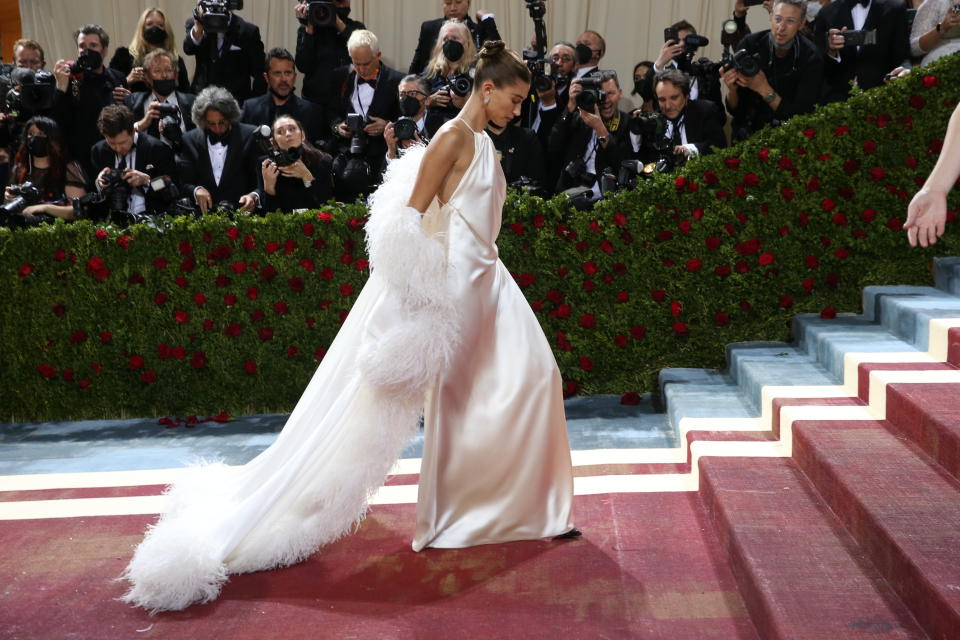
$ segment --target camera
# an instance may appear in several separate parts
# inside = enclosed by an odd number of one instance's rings
[[[213,34],[226,33],[229,24],[231,12],[243,9],[243,0],[202,0],[194,12],[194,18],[200,22],[206,32]],[[200,9],[202,9],[202,15],[200,15]]]
[[[99,52],[91,49],[85,49],[80,53],[75,61],[71,65],[70,71],[72,75],[78,75],[88,71],[92,71],[99,68],[103,65],[103,57]]]
[[[176,106],[166,103],[154,103],[153,106],[160,116],[160,120],[158,126],[159,131],[163,138],[170,142],[174,149],[178,149],[182,143],[182,130],[181,126],[182,120],[180,112]]]
[[[126,212],[128,208],[128,203],[131,193],[131,187],[126,181],[122,172],[112,168],[109,172],[105,173],[103,177],[106,184],[101,188],[100,192],[103,197],[103,201],[107,203],[109,212]]]
[[[594,107],[602,107],[606,101],[606,95],[601,89],[602,84],[607,78],[606,74],[602,72],[596,72],[580,78],[580,82],[582,90],[576,97],[576,106],[592,113]]]
[[[758,59],[753,55],[749,53],[743,48],[734,53],[728,62],[727,66],[734,69],[745,77],[752,77],[757,75],[761,69]]]
[[[394,124],[394,132],[398,141],[402,141],[413,140],[417,133],[417,126],[415,121],[409,117],[400,117]]]
[[[460,97],[465,97],[469,95],[472,90],[473,84],[473,80],[469,75],[461,73],[448,77],[446,81],[446,85],[450,92]]]
[[[659,140],[664,137],[666,131],[667,123],[665,116],[661,113],[657,112],[640,113],[630,119],[628,125],[630,132],[641,137],[645,140]]]
[[[302,155],[302,150],[300,146],[292,147],[285,150],[275,149],[272,150],[269,155],[269,159],[277,165],[277,167],[284,167],[292,165],[301,159]]]
[[[845,47],[861,46],[870,45],[875,45],[877,42],[876,30],[850,30],[839,33],[843,38]]]
[[[315,27],[335,27],[337,18],[336,7],[332,1],[325,0],[319,1],[312,1],[308,3],[307,19],[307,23]]]
[[[3,105],[4,112],[11,114],[18,114],[22,111],[33,114],[47,111],[52,108],[54,99],[55,81],[53,74],[47,71],[35,71],[25,68],[14,68],[10,75],[0,78],[0,86],[6,95]]]
[[[7,188],[15,198],[4,204],[0,209],[3,213],[5,218],[6,215],[21,213],[28,206],[38,203],[41,198],[40,190],[30,182],[25,182],[19,185],[12,185]]]
[[[353,113],[349,113],[344,122],[347,129],[354,135],[362,132],[365,125],[365,122],[363,116]]]

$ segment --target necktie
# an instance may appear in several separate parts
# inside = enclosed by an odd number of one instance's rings
[[[118,155],[117,158],[117,169],[121,174],[127,167],[127,163],[126,156],[122,156]]]

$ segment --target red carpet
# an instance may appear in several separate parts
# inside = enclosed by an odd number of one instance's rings
[[[0,637],[7,639],[220,638],[233,640],[275,638],[565,638],[648,638],[737,640],[757,638],[712,529],[696,493],[587,495],[576,498],[576,521],[586,534],[579,540],[524,542],[459,550],[428,550],[416,555],[409,547],[414,515],[414,505],[376,506],[357,533],[319,552],[307,562],[287,569],[232,577],[218,601],[179,612],[151,617],[116,600],[124,586],[111,581],[123,568],[151,516],[0,521],[4,550],[0,571]]]

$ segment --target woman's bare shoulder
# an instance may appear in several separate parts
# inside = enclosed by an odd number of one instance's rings
[[[437,132],[431,140],[428,147],[428,151],[435,149],[437,154],[442,156],[451,157],[455,156],[463,151],[464,147],[468,142],[471,134],[464,129],[462,125],[450,120],[439,128]]]

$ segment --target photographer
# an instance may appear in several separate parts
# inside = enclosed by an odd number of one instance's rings
[[[768,124],[778,124],[795,115],[814,111],[821,90],[823,75],[823,60],[813,43],[798,33],[804,22],[804,0],[775,0],[770,18],[771,29],[747,35],[739,44],[741,48],[730,63],[720,70],[721,77],[728,90],[727,107],[733,118],[733,141],[743,140]]]
[[[431,85],[430,126],[428,130],[429,135],[434,135],[441,125],[457,115],[465,103],[472,88],[472,81],[468,75],[477,51],[466,24],[457,20],[444,22],[424,75]]]
[[[266,54],[266,70],[265,77],[269,90],[267,94],[250,99],[245,102],[242,109],[241,122],[256,125],[273,122],[282,115],[288,115],[303,125],[309,141],[316,141],[330,136],[322,107],[309,101],[298,98],[295,94],[296,75],[294,56],[284,48],[273,48]]]
[[[84,25],[74,33],[78,53],[76,61],[58,60],[54,68],[56,87],[54,112],[61,129],[64,133],[71,156],[80,163],[87,176],[96,175],[96,171],[89,163],[89,150],[101,138],[97,128],[97,120],[102,109],[108,105],[123,103],[131,93],[125,86],[125,79],[120,72],[105,67],[103,63],[109,47],[109,36],[98,24]]]
[[[601,71],[587,77],[573,80],[570,87],[570,95],[566,108],[555,124],[549,140],[549,154],[560,157],[563,168],[557,184],[557,192],[576,186],[588,187],[593,191],[592,201],[601,197],[598,178],[608,167],[617,173],[621,163],[629,154],[630,145],[627,126],[628,116],[618,108],[622,92],[615,72]]]
[[[549,52],[553,75],[549,87],[545,90],[537,89],[538,102],[534,103],[535,109],[532,115],[530,129],[536,133],[541,148],[540,153],[546,160],[546,176],[542,184],[551,189],[557,182],[562,166],[558,157],[548,153],[549,139],[556,121],[567,105],[569,97],[569,86],[576,70],[576,50],[572,43],[562,41],[556,43]]]
[[[918,8],[911,30],[911,51],[914,56],[922,57],[921,66],[960,49],[960,0],[927,0]]]
[[[142,13],[137,23],[134,36],[129,47],[118,47],[109,64],[110,68],[118,70],[126,76],[127,86],[133,92],[148,92],[150,88],[146,78],[145,59],[150,52],[157,50],[165,50],[173,56],[177,90],[185,93],[190,91],[187,70],[183,59],[176,55],[176,40],[172,25],[167,21],[164,13],[158,8],[149,8]]]
[[[332,197],[332,161],[328,155],[319,151],[309,143],[301,125],[292,117],[283,114],[273,123],[272,132],[274,151],[261,162],[260,191],[265,211],[279,211],[289,212],[300,209],[312,209],[319,208]]]
[[[22,137],[26,122],[36,115],[53,116],[56,80],[51,73],[44,70],[45,62],[43,49],[35,40],[21,39],[14,44],[14,65],[2,79],[3,94],[6,98],[6,112],[0,112],[0,157],[13,145],[17,145]],[[0,171],[0,186],[6,184],[6,172]]]
[[[184,54],[195,56],[196,67],[191,87],[193,93],[198,94],[208,86],[224,87],[241,103],[249,97],[261,95],[267,90],[264,78],[264,47],[258,27],[245,21],[228,9],[226,13],[226,26],[222,24],[222,14],[217,14],[217,20],[213,22],[214,13],[208,14],[212,0],[198,0],[193,17],[186,21],[187,34],[184,41]],[[227,0],[229,6],[238,0]]]
[[[45,68],[45,56],[43,48],[36,40],[21,38],[14,43],[13,52],[14,57],[13,60],[15,67],[26,68],[34,71],[38,71]]]
[[[103,137],[91,150],[91,164],[99,169],[95,184],[106,200],[109,212],[113,217],[121,213],[121,219],[127,221],[134,220],[145,214],[153,215],[166,213],[170,202],[149,187],[152,178],[163,176],[173,179],[176,167],[172,150],[152,136],[134,131],[134,115],[126,105],[111,105],[102,110],[97,123],[98,129]]]
[[[703,45],[697,42],[704,42],[708,39],[698,36],[696,29],[687,20],[682,20],[665,29],[665,41],[653,66],[654,75],[666,69],[675,68],[691,75],[690,96],[692,100],[701,99],[711,100],[719,106],[722,102],[722,96],[720,84],[715,74],[705,74],[699,73],[692,63],[696,49]]]
[[[535,131],[521,126],[516,120],[503,128],[490,121],[485,128],[486,133],[493,140],[508,186],[525,190],[532,194],[547,198],[550,194],[547,189],[544,156]]]
[[[34,226],[58,218],[69,220],[74,219],[73,207],[68,203],[69,199],[84,196],[86,179],[79,164],[68,159],[65,145],[57,124],[50,118],[38,116],[27,121],[20,145],[14,156],[10,182],[17,187],[8,187],[5,192],[5,207],[0,216],[0,223],[10,227]]]
[[[440,32],[442,27],[447,21],[454,20],[464,22],[468,30],[468,40],[472,42],[475,51],[486,41],[502,40],[495,22],[494,14],[482,9],[476,12],[476,23],[469,16],[470,0],[442,0],[443,17],[423,22],[420,31],[417,48],[408,70],[409,74],[423,74],[431,60],[435,55],[437,41],[441,39]]]
[[[295,6],[295,13],[301,24],[298,30],[295,61],[297,69],[304,74],[302,97],[318,104],[324,104],[328,98],[326,91],[332,80],[332,69],[351,63],[347,48],[347,42],[354,31],[365,29],[364,23],[349,18],[351,0],[332,0],[332,4],[335,9],[333,24],[314,25],[310,19],[310,8],[312,3],[302,0]]]
[[[347,46],[353,64],[334,70],[333,85],[330,91],[335,100],[331,112],[335,147],[337,152],[335,160],[335,185],[338,199],[352,200],[358,195],[369,193],[372,187],[379,181],[387,148],[383,135],[387,124],[399,117],[398,87],[403,75],[382,63],[377,37],[371,31],[359,30],[353,33]]]
[[[164,49],[153,49],[143,61],[145,72],[144,79],[151,90],[132,94],[125,103],[132,111],[136,120],[135,127],[137,131],[146,132],[177,149],[182,139],[182,134],[195,127],[189,116],[195,98],[193,94],[176,91],[175,56]],[[172,117],[172,121],[165,121],[165,117]],[[161,123],[164,129],[161,133]]]
[[[384,132],[384,138],[387,146],[386,163],[388,164],[399,156],[399,151],[408,148],[413,145],[428,142],[426,113],[430,103],[430,84],[424,77],[411,74],[403,78],[399,85],[399,101],[400,111],[403,118],[411,122],[412,126],[406,124],[406,131],[401,125],[401,132],[403,139],[399,138],[397,132],[397,123],[392,122],[387,125]],[[412,135],[409,130],[412,129]]]
[[[656,161],[661,158],[661,148],[671,155],[668,163],[674,166],[682,164],[692,156],[712,153],[713,147],[721,148],[727,146],[723,130],[726,118],[719,106],[709,100],[694,100],[690,98],[690,77],[676,69],[668,69],[657,74],[655,81],[655,91],[659,112],[667,119],[663,140],[656,140],[631,132],[630,136],[634,151],[644,163]]]
[[[592,73],[598,69],[599,63],[605,54],[606,46],[604,38],[598,33],[591,30],[586,30],[578,38],[575,48],[577,59],[577,64],[573,77],[580,78]]]
[[[253,211],[258,205],[259,196],[256,192],[259,169],[259,154],[254,135],[255,126],[240,123],[240,108],[235,99],[226,89],[219,87],[207,87],[197,96],[190,113],[196,128],[184,135],[180,171],[184,191],[191,194],[202,214],[214,209]]]
[[[820,10],[814,25],[815,40],[824,60],[825,89],[822,98],[824,103],[844,100],[849,96],[852,80],[864,90],[883,85],[885,75],[900,66],[910,67],[910,44],[905,5],[899,0],[838,0]],[[849,31],[855,32],[848,35],[843,34]]]

